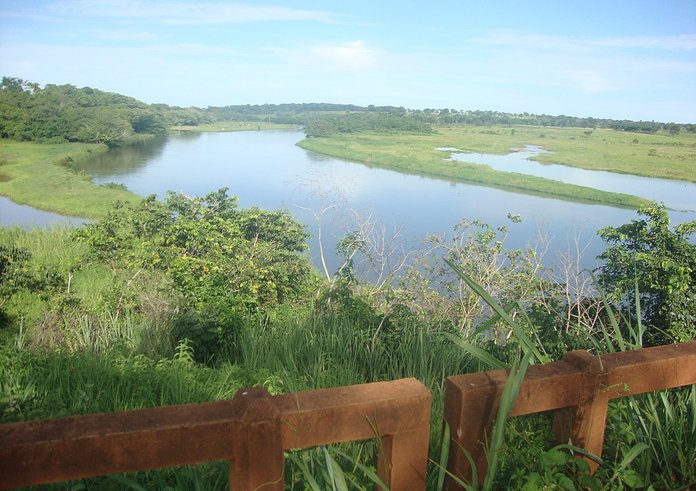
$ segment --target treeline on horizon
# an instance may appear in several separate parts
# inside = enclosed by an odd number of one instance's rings
[[[195,126],[223,121],[247,121],[302,125],[308,137],[319,137],[339,133],[370,131],[432,133],[435,125],[521,125],[596,128],[649,133],[668,131],[673,134],[684,131],[696,134],[696,124],[667,123],[652,121],[638,121],[523,113],[518,114],[495,111],[445,109],[430,109],[416,110],[392,106],[359,106],[350,104],[304,103],[245,105],[200,108],[192,107],[185,108],[163,104],[147,104],[130,97],[87,87],[78,88],[70,84],[60,85],[48,84],[43,87],[35,83],[12,77],[3,77],[0,86],[0,137],[21,141],[102,143],[111,146],[123,145],[140,139],[166,135],[168,128],[180,126]]]

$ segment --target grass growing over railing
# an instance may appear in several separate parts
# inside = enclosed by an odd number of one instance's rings
[[[272,394],[416,376],[433,391],[431,458],[428,489],[442,489],[447,451],[442,445],[443,384],[446,376],[499,366],[517,366],[489,445],[494,464],[488,466],[487,488],[572,488],[651,486],[655,489],[687,487],[696,483],[696,396],[692,387],[611,402],[603,456],[597,476],[592,478],[573,455],[581,451],[570,445],[552,447],[549,418],[543,416],[507,419],[506,414],[528,360],[549,361],[554,350],[544,346],[547,336],[528,320],[521,305],[506,310],[471,280],[466,283],[492,308],[492,324],[505,324],[513,334],[505,346],[492,342],[481,329],[469,336],[413,319],[397,319],[380,329],[375,319],[313,303],[246,318],[239,328],[227,358],[216,359],[211,367],[195,362],[188,343],[173,343],[167,317],[173,313],[158,305],[161,278],[132,273],[124,275],[84,260],[84,245],[67,240],[65,230],[27,232],[4,229],[0,242],[25,247],[33,253],[35,268],[60,272],[60,305],[50,305],[39,295],[19,297],[8,310],[22,326],[27,326],[48,309],[61,308],[61,315],[44,317],[41,326],[65,333],[62,339],[39,339],[25,327],[18,331],[0,329],[0,421],[4,422],[231,398],[238,387],[265,386]],[[345,489],[372,489],[376,482],[373,470],[376,444],[362,442],[287,454],[286,481],[291,489]],[[228,483],[228,464],[214,463],[201,466],[122,475],[52,486],[58,489],[218,489]],[[595,336],[585,336],[585,347],[596,353],[641,348],[644,326],[617,316],[605,296]],[[79,298],[81,316],[71,316],[71,297]],[[636,305],[635,318],[640,319],[640,305]]]
[[[569,443],[543,450],[543,440],[535,440],[533,452],[537,453],[533,468],[523,461],[524,470],[503,462],[508,469],[498,474],[502,460],[518,460],[521,452],[515,450],[526,427],[531,422],[534,434],[538,436],[548,431],[548,421],[542,417],[529,418],[527,423],[508,419],[509,412],[523,379],[527,361],[549,362],[539,336],[528,334],[535,333],[536,327],[523,321],[527,318],[522,314],[520,323],[454,263],[447,262],[455,273],[492,308],[494,322],[503,322],[511,331],[510,342],[518,346],[516,358],[512,361],[499,359],[492,353],[476,346],[476,337],[482,334],[480,330],[465,338],[448,334],[453,342],[491,368],[510,368],[510,373],[502,395],[487,450],[488,467],[481,490],[505,488],[515,489],[623,489],[627,488],[670,489],[688,489],[696,483],[696,386],[688,387],[616,400],[610,403],[605,436],[604,458],[591,454]],[[634,322],[626,318],[619,320],[601,288],[595,281],[607,319],[600,318],[598,332],[588,338],[588,348],[599,354],[643,348],[644,330],[641,321],[640,301],[636,300]],[[471,482],[463,482],[456,476],[450,476],[467,490],[479,490],[475,463],[469,458],[473,471]],[[579,454],[600,463],[597,475],[592,475],[586,461],[574,458]],[[636,280],[636,298],[640,299]]]

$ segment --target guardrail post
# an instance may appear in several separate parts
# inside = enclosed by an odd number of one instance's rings
[[[239,389],[233,399],[233,403],[242,405],[243,411],[240,422],[240,430],[235,438],[235,458],[230,463],[230,487],[232,491],[282,491],[284,487],[284,465],[285,461],[280,428],[280,421],[278,408],[274,403],[272,396],[263,388]]]
[[[578,404],[570,407],[558,410],[554,413],[553,430],[560,443],[571,443],[601,458],[610,391],[607,385],[608,373],[602,363],[600,356],[594,356],[586,351],[579,350],[570,352],[564,356],[563,361],[575,366],[583,372],[583,385],[577,388]],[[591,472],[595,472],[599,464],[592,459],[584,458],[590,466]]]
[[[377,462],[378,477],[393,490],[420,490],[425,489],[429,442],[429,419],[424,428],[382,437]]]
[[[483,481],[488,464],[484,446],[489,436],[498,407],[500,398],[507,375],[505,369],[448,378],[446,383],[444,417],[450,429],[450,449],[447,469],[458,478],[468,480],[472,478],[472,465],[464,452],[468,452],[476,468],[479,484]],[[446,484],[448,489],[459,488],[449,476]]]

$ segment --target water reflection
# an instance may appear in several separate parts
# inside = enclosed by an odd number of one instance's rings
[[[398,230],[405,247],[417,247],[426,236],[452,233],[455,225],[464,218],[481,220],[494,227],[505,225],[511,227],[507,245],[511,249],[532,246],[541,241],[548,242],[547,265],[555,264],[559,254],[571,254],[577,247],[586,248],[582,267],[593,268],[596,264],[595,258],[604,247],[595,232],[602,227],[623,225],[636,217],[635,211],[607,206],[578,203],[408,174],[353,163],[312,153],[295,146],[305,136],[299,131],[254,131],[172,136],[165,142],[153,142],[149,145],[110,152],[83,169],[92,174],[97,184],[114,181],[143,196],[153,194],[163,197],[168,190],[199,196],[226,186],[243,207],[256,206],[267,209],[288,209],[303,222],[314,236],[309,242],[314,263],[320,265],[317,238],[318,225],[315,215],[322,210],[322,231],[325,251],[330,251],[329,266],[334,271],[340,261],[333,252],[340,238],[357,227],[355,216],[369,217],[380,222],[387,231]],[[674,224],[696,218],[696,213],[670,212]],[[522,215],[522,224],[511,224],[507,218],[508,213]]]
[[[80,162],[74,166],[77,171],[83,171],[97,179],[104,176],[114,176],[131,174],[147,166],[151,160],[160,157],[169,140],[163,138],[150,141],[138,143],[131,145],[109,149],[107,152],[102,153],[87,161]],[[182,136],[181,139],[189,139],[189,136]]]
[[[83,218],[67,216],[41,210],[25,205],[16,204],[8,198],[0,196],[0,225],[5,226],[19,226],[23,228],[39,227],[43,227],[54,224],[66,224],[78,226],[87,222],[88,220]]]
[[[631,194],[663,203],[668,207],[675,210],[692,211],[696,210],[696,183],[675,180],[661,179],[576,168],[557,164],[549,164],[536,162],[531,159],[542,153],[549,153],[540,146],[528,145],[518,151],[505,155],[466,153],[456,153],[457,149],[437,149],[445,151],[452,151],[451,160],[488,165],[497,170],[533,175],[572,184],[580,185],[611,192]]]

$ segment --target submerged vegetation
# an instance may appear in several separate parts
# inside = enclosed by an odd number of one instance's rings
[[[694,339],[696,299],[696,221],[671,228],[666,209],[637,198],[590,190],[448,161],[440,147],[503,153],[522,143],[536,143],[556,152],[554,160],[590,168],[606,161],[615,170],[692,179],[694,125],[668,125],[528,115],[317,104],[295,104],[196,109],[143,104],[123,96],[69,86],[45,86],[4,78],[1,92],[0,193],[41,208],[96,218],[83,228],[20,229],[0,228],[0,422],[6,422],[230,398],[239,387],[264,386],[273,394],[416,376],[434,392],[428,489],[440,489],[443,477],[443,395],[446,376],[500,366],[514,366],[521,375],[532,353],[536,361],[557,360],[571,349],[587,349],[595,353]],[[99,187],[72,169],[72,164],[108,147],[162,134],[164,128],[223,131],[274,128],[282,124],[303,124],[309,136],[302,146],[377,165],[471,180],[491,185],[641,207],[633,222],[599,231],[606,244],[601,268],[592,274],[570,262],[548,270],[535,249],[508,250],[506,227],[495,228],[474,219],[463,219],[449,238],[428,236],[424,250],[403,251],[373,227],[358,227],[339,242],[340,268],[320,273],[309,265],[304,227],[287,212],[240,208],[224,188],[200,198],[171,193],[161,202],[152,197],[141,199],[117,185]],[[501,411],[486,489],[687,488],[696,484],[696,389],[690,388],[611,402],[604,451],[598,473],[591,476],[568,444],[552,447],[549,419],[544,415],[508,421]],[[290,489],[333,489],[338,480],[355,489],[372,488],[375,445],[369,442],[288,453],[285,480]],[[218,489],[227,484],[227,464],[212,463],[199,466],[97,478],[58,486],[73,489]],[[591,128],[549,128],[573,123]],[[620,167],[630,154],[633,167]]]

